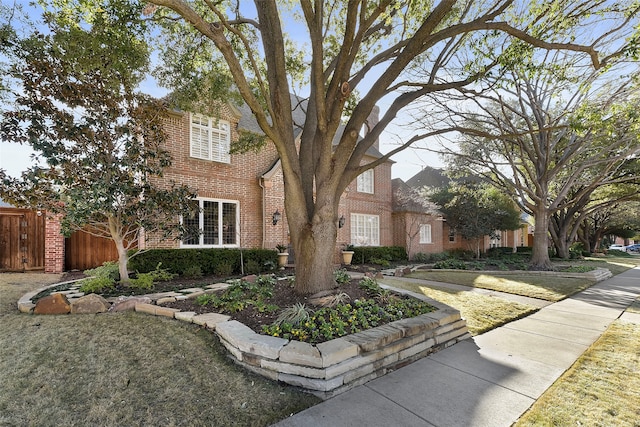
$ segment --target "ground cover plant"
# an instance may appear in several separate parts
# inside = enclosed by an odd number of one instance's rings
[[[398,278],[385,278],[382,283],[395,287],[412,291],[434,299],[450,306],[460,311],[462,317],[466,320],[469,331],[472,335],[477,335],[512,321],[526,316],[538,310],[536,307],[503,299],[466,291],[457,291],[430,285],[421,285]]]
[[[169,425],[208,426],[213,425],[266,426],[319,402],[318,398],[294,390],[250,373],[228,361],[225,350],[212,333],[194,325],[161,318],[152,318],[139,313],[62,316],[33,316],[17,312],[16,302],[23,294],[43,286],[49,276],[52,283],[60,277],[37,274],[1,274],[0,279],[0,322],[0,425],[50,425],[53,419],[57,425],[131,425],[148,426]]]
[[[378,326],[400,319],[412,317],[433,311],[434,307],[418,299],[400,296],[380,287],[374,279],[365,277],[361,280],[351,280],[344,271],[339,270],[335,273],[339,285],[334,291],[317,297],[311,296],[301,296],[292,292],[292,280],[277,280],[271,276],[259,276],[255,282],[237,281],[224,291],[200,296],[195,299],[171,302],[164,306],[198,313],[217,312],[226,314],[246,325],[258,333],[312,343],[318,343]]]
[[[640,418],[640,325],[615,321],[593,345],[578,359],[574,365],[557,380],[514,425],[518,427],[535,426],[638,426]]]

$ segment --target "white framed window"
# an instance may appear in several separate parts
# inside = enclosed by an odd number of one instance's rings
[[[449,228],[449,242],[455,242],[455,229],[451,228]]]
[[[374,193],[374,169],[370,169],[360,174],[357,178],[357,192],[372,194]]]
[[[225,163],[230,163],[230,125],[228,121],[211,118],[197,114],[192,114],[190,120],[190,156],[196,158]]]
[[[239,215],[239,204],[237,201],[208,199],[196,199],[192,202],[197,205],[196,211],[191,217],[182,217],[182,222],[187,231],[183,237],[181,243],[181,247],[238,247]]]
[[[431,244],[432,242],[431,229],[431,224],[420,224],[420,238],[419,243],[422,244]]]
[[[350,217],[351,231],[351,243],[357,246],[379,246],[379,234],[379,215],[356,214],[352,213]]]

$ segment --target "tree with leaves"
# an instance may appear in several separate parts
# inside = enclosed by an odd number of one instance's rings
[[[463,238],[476,244],[473,250],[479,259],[484,237],[498,238],[496,231],[515,230],[521,227],[520,212],[513,200],[489,185],[482,183],[463,181],[458,181],[445,187],[439,188],[425,194],[428,199],[437,205],[439,210],[447,221],[447,225]]]
[[[187,209],[194,194],[188,187],[172,184],[162,187],[153,185],[172,161],[162,147],[166,139],[163,120],[167,111],[164,103],[138,92],[136,88],[144,75],[148,62],[148,49],[130,21],[141,13],[135,9],[119,9],[117,14],[98,8],[83,20],[63,14],[47,14],[50,34],[35,33],[17,43],[14,54],[19,60],[13,63],[10,74],[20,83],[13,94],[15,108],[4,112],[0,130],[2,140],[31,145],[47,163],[47,167],[32,167],[18,180],[3,175],[2,197],[16,205],[40,209],[61,215],[65,234],[78,230],[113,240],[118,251],[120,279],[125,283],[128,279],[127,263],[129,249],[137,247],[143,237],[140,230],[150,233],[163,231],[166,236],[174,234],[180,229],[176,213]]]

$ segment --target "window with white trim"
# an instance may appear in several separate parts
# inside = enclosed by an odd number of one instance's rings
[[[428,244],[432,243],[431,228],[431,224],[420,224],[420,238],[419,243],[422,244]]]
[[[357,178],[357,192],[372,194],[374,193],[374,169],[370,169],[360,174]]]
[[[451,228],[449,228],[449,242],[455,242],[455,229]]]
[[[379,246],[380,242],[379,235],[379,216],[375,215],[357,214],[352,213],[350,217],[351,231],[351,244],[358,246]]]
[[[230,125],[228,121],[211,118],[197,114],[192,114],[190,119],[191,123],[190,128],[190,156],[196,158],[225,163],[230,163]]]
[[[181,218],[186,231],[181,242],[181,247],[233,247],[238,246],[238,239],[237,232],[239,229],[239,203],[236,201],[204,199],[197,199],[193,201],[197,208],[192,216]]]

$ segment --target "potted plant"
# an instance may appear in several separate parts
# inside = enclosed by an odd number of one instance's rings
[[[342,249],[343,264],[347,265],[351,264],[354,252],[354,246],[351,244],[346,244],[348,245],[345,245],[343,251]]]
[[[286,245],[278,244],[276,248],[278,252],[278,266],[283,269],[287,262],[289,254],[287,251],[287,247]]]

